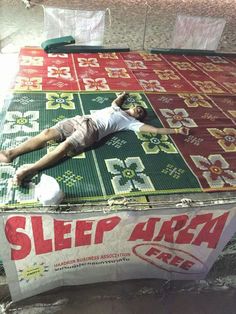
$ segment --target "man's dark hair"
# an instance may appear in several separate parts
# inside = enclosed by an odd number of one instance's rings
[[[137,108],[141,108],[142,110],[142,112],[141,112],[139,117],[137,119],[142,122],[147,116],[147,111],[144,107],[140,106],[137,106]]]

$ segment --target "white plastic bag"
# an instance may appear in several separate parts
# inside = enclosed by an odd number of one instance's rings
[[[64,195],[64,194],[55,178],[52,177],[44,174],[42,174],[40,182],[35,186],[35,194],[40,203],[44,205],[59,205],[63,199]]]

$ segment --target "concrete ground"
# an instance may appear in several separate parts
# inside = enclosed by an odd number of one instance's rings
[[[162,0],[150,0],[146,2],[141,0],[98,0],[82,1],[76,0],[68,1],[62,0],[40,1],[34,0],[30,9],[26,9],[22,1],[18,0],[0,0],[0,66],[2,71],[0,78],[1,90],[7,88],[7,84],[16,69],[15,60],[20,47],[27,45],[40,45],[44,39],[43,32],[43,10],[41,4],[48,5],[62,6],[72,8],[97,9],[105,9],[109,7],[111,12],[111,22],[105,33],[105,44],[127,44],[132,49],[140,49],[154,47],[164,48],[170,47],[175,18],[178,13],[199,16],[224,17],[227,23],[218,48],[225,51],[236,51],[236,22],[235,18],[236,10],[236,0],[174,0],[170,1]],[[9,313],[74,313],[89,314],[93,313],[110,314],[140,314],[144,313],[157,314],[236,314],[236,292],[233,278],[227,286],[213,276],[213,282],[205,281],[194,283],[182,283],[178,285],[160,280],[134,280],[115,283],[106,283],[74,287],[62,288],[16,303],[12,304],[4,276],[0,279],[0,313],[4,313],[4,309]],[[229,272],[233,269],[232,260],[236,260],[233,253],[231,260],[227,262]],[[10,65],[13,70],[8,70]]]

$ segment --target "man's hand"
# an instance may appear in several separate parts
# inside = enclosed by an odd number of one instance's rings
[[[122,93],[118,95],[118,97],[111,103],[113,104],[114,102],[117,106],[121,107],[125,100],[128,98],[129,94],[125,92],[122,92]]]
[[[129,97],[129,93],[128,93],[124,91],[125,92],[123,92],[120,94],[123,98],[125,100]]]
[[[186,127],[182,127],[178,129],[178,133],[186,136],[189,135],[190,130],[191,129]]]

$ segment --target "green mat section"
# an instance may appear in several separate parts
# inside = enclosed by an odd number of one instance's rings
[[[144,134],[128,131],[116,133],[104,139],[93,148],[76,157],[67,160],[42,172],[56,178],[66,195],[65,202],[79,202],[91,200],[100,200],[109,198],[113,196],[136,196],[162,194],[166,193],[200,191],[198,182],[172,142],[171,137],[165,135],[154,137],[150,134]],[[21,143],[26,139],[37,134],[44,129],[65,118],[72,117],[78,114],[90,114],[92,110],[97,110],[109,106],[116,97],[115,93],[87,93],[53,92],[32,93],[14,93],[7,115],[1,140],[1,147],[5,149]],[[12,164],[1,164],[0,193],[0,203],[5,205],[31,203],[36,203],[34,192],[35,186],[39,181],[40,174],[34,177],[28,186],[21,188],[10,187],[9,180],[14,174],[17,168],[24,164],[33,163],[51,149],[55,148],[56,143],[49,143],[47,147],[18,157]],[[146,107],[149,117],[147,123],[162,126],[153,111],[144,93],[132,93],[128,103],[123,104],[127,108],[134,103]]]

